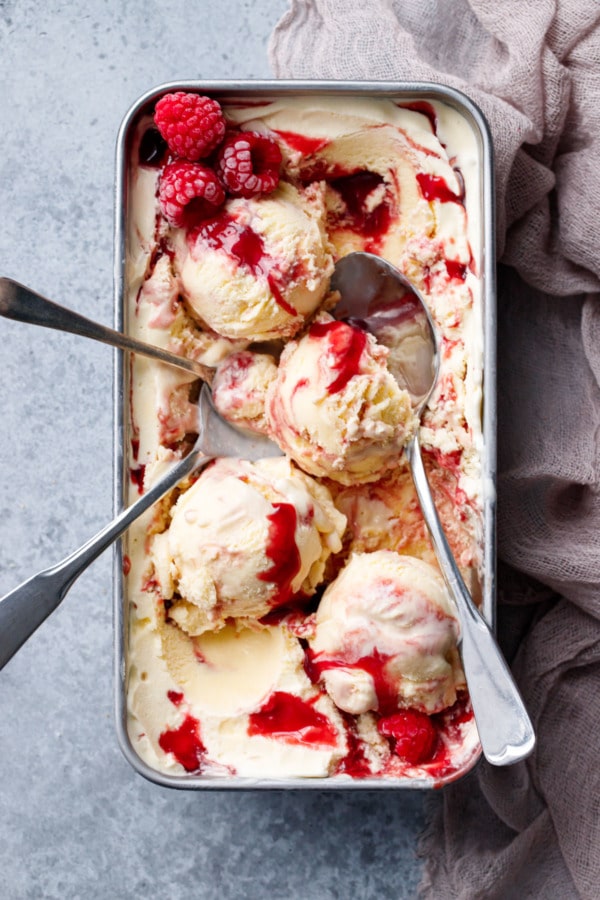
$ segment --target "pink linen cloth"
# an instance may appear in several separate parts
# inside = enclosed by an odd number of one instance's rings
[[[425,861],[424,898],[542,899],[600,898],[600,577],[600,14],[598,0],[332,0],[293,0],[271,37],[270,58],[275,76],[293,78],[424,81],[449,84],[467,93],[480,107],[490,123],[495,149],[499,277],[498,379],[499,439],[498,525],[499,543],[499,636],[534,721],[538,743],[530,760],[498,770],[483,762],[470,776],[444,789],[442,802],[432,802],[432,821],[420,845]]]

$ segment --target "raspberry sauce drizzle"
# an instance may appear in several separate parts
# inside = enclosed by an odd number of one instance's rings
[[[336,774],[345,774],[355,778],[366,778],[373,774],[370,764],[365,754],[363,745],[351,727],[346,727],[346,733],[348,750],[336,769]]]
[[[330,180],[331,187],[339,193],[346,207],[349,220],[352,228],[369,237],[378,236],[387,230],[389,225],[390,215],[389,207],[383,202],[376,205],[370,211],[366,202],[370,194],[384,184],[383,176],[369,171],[362,171]]]
[[[468,694],[460,694],[453,706],[431,717],[433,723],[438,730],[440,736],[434,753],[430,760],[425,764],[428,771],[440,779],[445,778],[457,771],[457,766],[452,757],[451,743],[461,744],[462,740],[461,733],[461,726],[468,724],[473,720],[473,713]]]
[[[305,135],[294,132],[281,130],[277,130],[273,132],[284,141],[289,147],[305,156],[315,153],[324,148],[329,143],[329,139],[325,138],[312,138]]]
[[[333,166],[317,156],[312,158],[309,156],[301,167],[300,177],[303,184],[308,185],[316,181],[325,181],[339,196],[342,204],[335,204],[342,207],[327,211],[328,227],[334,230],[339,229],[352,231],[361,239],[362,249],[376,253],[382,240],[389,231],[394,214],[394,205],[388,191],[388,186],[383,176],[379,173],[368,170],[351,171],[339,165]]]
[[[139,494],[143,494],[143,485],[145,470],[145,465],[141,465],[134,468],[130,468],[130,474],[131,482],[136,485]]]
[[[179,728],[172,730],[168,729],[160,734],[158,744],[165,753],[171,753],[187,772],[193,772],[199,770],[201,766],[202,758],[206,751],[200,737],[200,724],[198,720],[189,714],[187,714]],[[173,702],[178,705],[177,701],[170,697]],[[175,694],[177,692],[168,692]]]
[[[248,732],[249,736],[260,735],[276,738],[292,745],[310,744],[314,745],[335,746],[339,734],[327,717],[314,708],[314,700],[308,701],[284,691],[275,691],[258,711],[249,715]]]
[[[437,136],[437,115],[433,106],[429,102],[418,100],[413,102],[399,104],[400,108],[409,110],[420,113],[428,119],[433,133]]]
[[[467,265],[459,262],[460,261],[446,259],[445,264],[448,275],[451,279],[462,281],[466,280],[467,269]]]
[[[149,128],[142,136],[140,141],[138,153],[139,165],[151,168],[159,168],[166,162],[168,155],[168,148],[166,142],[156,128]]]
[[[284,298],[278,282],[276,264],[265,251],[263,238],[250,227],[241,224],[227,214],[223,213],[215,217],[205,220],[190,230],[188,239],[192,247],[199,237],[212,249],[222,249],[239,264],[246,267],[255,275],[263,275],[267,280],[271,291],[278,305],[293,317],[298,313]]]
[[[301,567],[301,558],[296,542],[297,513],[295,507],[288,503],[273,503],[274,512],[267,517],[269,523],[268,542],[266,550],[266,555],[273,565],[258,575],[259,580],[274,582],[278,587],[277,592],[270,602],[275,606],[284,603],[289,599],[292,593],[292,584]]]
[[[441,202],[453,202],[463,206],[463,198],[451,190],[443,177],[424,173],[417,173],[416,178],[423,196],[426,200],[430,201],[437,200]]]
[[[327,338],[328,344],[327,349],[330,367],[337,376],[327,386],[328,393],[333,394],[343,390],[351,378],[360,373],[360,360],[367,342],[367,337],[364,331],[345,322],[335,321],[331,322],[318,322],[312,325],[308,333],[310,337],[319,338]]]
[[[371,676],[378,702],[378,712],[384,716],[398,710],[398,694],[397,687],[387,674],[386,666],[391,657],[381,654],[375,649],[372,655],[362,657],[354,661],[322,657],[308,647],[305,651],[305,660],[304,667],[308,676],[313,683],[318,683],[323,673],[330,670],[339,669],[351,670],[356,669],[362,670]]]
[[[168,699],[176,706],[180,706],[183,701],[184,697],[183,693],[172,690],[168,690],[167,695]]]

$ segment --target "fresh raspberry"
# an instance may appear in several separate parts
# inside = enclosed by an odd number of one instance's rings
[[[416,765],[430,760],[434,753],[437,742],[437,732],[429,716],[416,710],[405,710],[396,714],[385,717],[379,720],[377,726],[379,733],[394,740],[394,752],[403,760],[412,765]]]
[[[158,196],[161,210],[169,224],[176,227],[190,227],[200,220],[215,215],[225,199],[225,193],[216,175],[212,169],[197,163],[183,162],[175,162],[165,166],[160,179]]]
[[[246,131],[230,134],[225,140],[217,153],[216,170],[226,191],[233,196],[250,197],[259,193],[270,193],[277,187],[279,180],[279,169],[282,159],[281,151],[277,143],[271,137],[253,132]]]
[[[208,97],[186,92],[176,92],[162,97],[155,106],[154,121],[160,133],[167,143],[172,153],[186,160],[193,162],[210,154],[219,146],[225,134],[226,124],[222,110],[218,102]]]

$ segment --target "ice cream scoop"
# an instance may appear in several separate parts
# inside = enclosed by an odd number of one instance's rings
[[[414,411],[418,414],[422,411],[434,388],[439,369],[439,358],[434,325],[426,303],[418,291],[400,271],[380,257],[364,252],[355,252],[344,257],[336,264],[330,287],[340,292],[341,299],[331,313],[337,318],[357,325],[373,335],[378,343],[388,348],[387,366],[399,384],[410,394]]]
[[[457,643],[459,628],[454,606],[438,569],[423,560],[388,550],[381,550],[370,553],[353,553],[345,567],[325,590],[316,612],[314,637],[309,638],[311,667],[323,680],[329,694],[340,709],[354,715],[374,710],[386,715],[408,707],[431,715],[452,706],[464,681],[458,660]]]
[[[417,425],[409,393],[399,385],[387,365],[389,352],[360,327],[334,319],[326,313],[320,313],[300,339],[288,343],[281,356],[276,376],[266,393],[265,410],[270,433],[282,449],[311,475],[328,477],[345,485],[375,481],[397,465],[407,441]]]
[[[57,564],[35,575],[0,599],[0,670],[5,665],[39,626],[60,604],[74,582],[91,563],[106,549],[144,512],[192,472],[204,467],[216,457],[240,457],[250,461],[280,455],[280,450],[274,443],[257,435],[245,435],[223,420],[214,408],[209,388],[205,385],[201,390],[199,402],[199,435],[194,447],[184,458],[175,463],[157,483],[80,548]]]
[[[183,295],[192,313],[216,333],[231,339],[258,341],[289,338],[300,330],[308,317],[318,308],[326,293],[333,266],[331,251],[325,232],[323,202],[316,189],[304,191],[282,182],[273,194],[229,200],[218,216],[203,221],[177,240],[175,255],[175,266],[180,276]]]
[[[435,506],[423,463],[417,430],[405,448],[419,501],[441,571],[457,607],[461,628],[460,652],[484,755],[493,765],[509,765],[531,754],[535,742],[533,727],[513,678],[489,627],[472,600],[452,553]],[[380,343],[390,346],[395,376],[413,397],[415,412],[421,414],[435,386],[439,365],[435,329],[425,301],[411,283],[391,264],[377,256],[363,252],[350,254],[337,262],[331,286],[340,292],[341,300],[334,311],[335,317],[356,322],[375,335]]]
[[[227,420],[244,428],[264,434],[268,434],[268,425],[265,414],[265,398],[270,384],[277,376],[277,362],[271,355],[242,350],[230,354],[217,368],[212,386],[213,396],[216,408]]]
[[[162,597],[172,602],[167,615],[191,636],[218,630],[230,620],[258,619],[288,602],[312,596],[323,579],[328,557],[341,550],[346,519],[335,507],[328,490],[296,467],[287,457],[250,462],[242,459],[217,459],[179,498],[172,509],[168,527],[151,538],[150,550]]]

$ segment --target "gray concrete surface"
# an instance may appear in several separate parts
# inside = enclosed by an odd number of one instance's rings
[[[416,793],[191,793],[170,791],[147,783],[128,766],[117,747],[113,721],[111,557],[109,552],[81,577],[61,607],[0,674],[0,756],[4,774],[0,797],[0,895],[6,900],[124,898],[337,898],[414,897],[420,870],[415,857],[416,837],[423,823],[422,796]],[[0,274],[14,277],[62,303],[110,325],[112,317],[114,145],[119,124],[128,107],[142,92],[166,80],[270,77],[266,48],[269,32],[288,6],[285,0],[226,0],[189,4],[148,0],[34,3],[30,0],[0,0]],[[77,338],[0,320],[2,399],[0,531],[0,594],[75,549],[112,517],[112,350]]]

